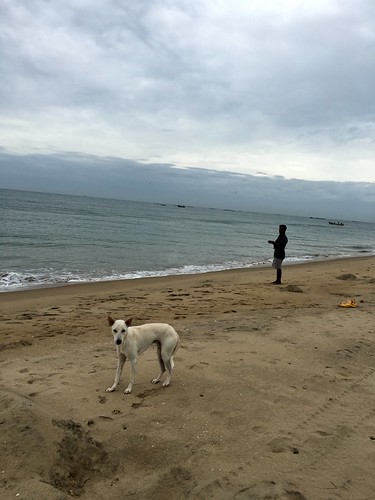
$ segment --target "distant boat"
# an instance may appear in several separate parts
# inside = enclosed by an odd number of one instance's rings
[[[180,208],[186,208],[186,206],[184,205],[178,204],[177,206]]]
[[[332,225],[344,226],[344,223],[343,222],[339,222],[329,221],[329,224]]]

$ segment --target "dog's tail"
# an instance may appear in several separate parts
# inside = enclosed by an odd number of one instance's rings
[[[174,366],[174,359],[173,361],[174,356],[177,351],[180,344],[180,339],[178,336],[178,339],[172,353],[171,358],[171,367],[173,370]]]

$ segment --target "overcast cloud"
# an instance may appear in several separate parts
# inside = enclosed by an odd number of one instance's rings
[[[316,215],[375,221],[375,2],[371,0],[142,0],[123,2],[115,0],[0,0],[0,143],[1,147],[0,184],[4,187],[128,198],[212,206],[293,213],[309,212]],[[116,179],[125,184],[123,191]]]

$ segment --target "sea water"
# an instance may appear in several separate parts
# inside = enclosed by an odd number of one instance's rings
[[[356,221],[345,221],[343,226],[329,225],[328,220],[296,216],[182,206],[21,191],[0,190],[0,291],[7,291],[60,284],[171,275],[203,273],[209,271],[270,265],[273,257],[273,247],[266,242],[277,238],[279,224],[286,224],[289,241],[286,252],[285,266],[289,263],[355,256],[374,255],[375,224]]]

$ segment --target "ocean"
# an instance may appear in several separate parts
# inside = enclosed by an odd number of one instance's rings
[[[344,226],[330,225],[328,219],[172,205],[9,190],[0,190],[1,227],[0,232],[0,291],[4,292],[37,287],[45,287],[74,283],[198,273],[237,268],[269,266],[273,257],[273,247],[266,242],[277,238],[279,224],[286,224],[289,241],[284,264],[344,257],[374,255],[375,223],[343,220]]]

